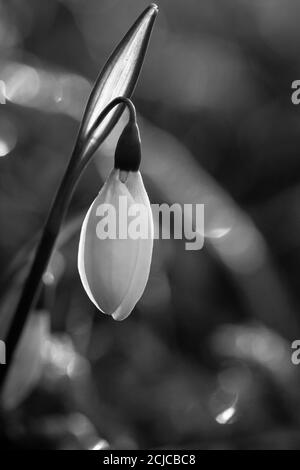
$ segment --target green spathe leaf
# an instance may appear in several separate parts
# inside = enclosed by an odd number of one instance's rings
[[[84,142],[91,128],[99,115],[106,105],[119,96],[130,97],[134,90],[143,62],[150,37],[155,18],[158,12],[158,8],[155,4],[151,4],[139,17],[115,49],[104,66],[97,79],[87,104],[77,140],[77,145],[84,146],[84,153],[90,152],[103,141],[113,128],[123,111],[125,106],[121,105],[112,110],[107,117],[94,133],[93,138],[88,142]]]

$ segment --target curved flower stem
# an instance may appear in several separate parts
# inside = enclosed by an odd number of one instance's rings
[[[106,117],[112,110],[112,109],[118,105],[127,105],[129,112],[129,122],[136,123],[137,118],[136,113],[135,106],[129,98],[121,97],[117,97],[110,102],[102,111],[97,118],[91,128],[88,132],[85,142],[89,144],[87,152],[84,151],[80,162],[83,169],[89,161],[90,158],[101,144],[103,140],[99,140],[96,138],[94,138],[94,134],[97,128],[99,127]]]
[[[136,120],[136,112],[133,104],[128,98],[118,97],[108,104],[100,114],[89,132],[84,142],[77,142],[74,149],[67,168],[54,200],[44,227],[43,232],[34,257],[28,276],[26,280],[14,315],[6,338],[6,366],[0,367],[0,396],[8,373],[13,362],[13,357],[27,319],[31,310],[37,298],[41,284],[41,280],[49,261],[73,192],[84,170],[100,144],[96,139],[93,142],[93,136],[94,132],[113,108],[118,105],[123,104],[129,108],[130,116],[130,120]],[[92,146],[85,152],[85,145],[92,140]]]

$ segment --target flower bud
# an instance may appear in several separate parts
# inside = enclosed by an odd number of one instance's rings
[[[113,169],[100,192],[92,204],[87,213],[82,226],[80,237],[78,257],[78,268],[82,283],[89,297],[99,310],[111,316],[116,320],[123,320],[129,315],[142,295],[148,280],[152,256],[153,240],[153,221],[150,203],[139,171],[128,171],[121,169]]]

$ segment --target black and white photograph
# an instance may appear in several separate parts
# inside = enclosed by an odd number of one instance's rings
[[[91,468],[108,465],[132,468],[142,465],[163,467],[201,465],[203,451],[300,450],[300,0],[159,0],[155,3],[139,0],[0,0],[0,451],[21,452],[80,450],[94,460]]]

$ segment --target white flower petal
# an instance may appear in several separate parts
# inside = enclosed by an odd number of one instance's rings
[[[99,194],[91,206],[85,218],[81,231],[78,256],[78,268],[83,285],[91,301],[103,312],[112,316],[117,320],[123,320],[129,315],[144,291],[149,275],[152,254],[153,240],[153,223],[150,203],[139,172],[129,172],[125,184],[119,180],[119,170],[112,171]],[[103,204],[110,204],[115,208],[117,222],[119,218],[119,209],[120,195],[125,200],[129,210],[135,204],[142,204],[146,207],[148,231],[149,235],[146,239],[126,237],[125,239],[119,238],[114,239],[108,238],[102,240],[97,237],[97,225],[99,221],[97,210]]]

